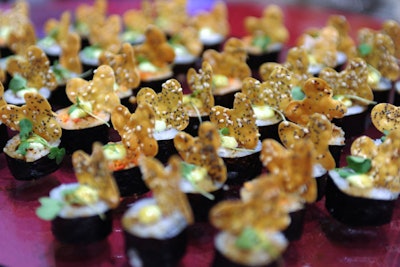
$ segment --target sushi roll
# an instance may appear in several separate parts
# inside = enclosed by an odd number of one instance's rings
[[[372,89],[375,101],[379,103],[388,103],[390,100],[393,84],[400,76],[400,68],[395,53],[395,44],[390,36],[383,31],[377,31],[367,28],[362,28],[357,32],[357,36],[359,44],[358,49],[358,56],[365,60],[369,67],[369,74],[368,81]]]
[[[203,45],[200,40],[197,32],[195,28],[191,27],[185,27],[173,35],[168,41],[173,48],[176,55],[173,64],[173,71],[175,76],[182,74],[186,74],[189,68],[195,68],[200,60],[203,49]]]
[[[243,80],[251,75],[251,70],[246,62],[247,54],[244,44],[240,39],[232,37],[225,42],[223,51],[219,52],[211,49],[204,51],[202,59],[205,61],[209,62],[213,70],[213,93],[216,106],[217,104],[228,108],[232,108],[235,94],[241,90]]]
[[[24,94],[28,92],[38,92],[48,100],[51,94],[51,93],[57,86],[56,78],[52,70],[51,70],[49,61],[46,55],[39,47],[32,45],[26,50],[22,56],[10,58],[7,62],[7,72],[9,72],[12,77],[9,83],[9,89],[4,92],[4,97],[8,104],[21,105],[25,103]]]
[[[62,131],[60,126],[57,122],[49,104],[45,98],[39,94],[30,92],[24,95],[26,104],[20,107],[9,104],[5,104],[0,107],[1,122],[13,131],[18,131],[19,133],[13,136],[6,144],[3,150],[6,156],[7,163],[11,173],[18,180],[34,180],[45,176],[57,170],[59,167],[65,153],[65,149],[59,148]]]
[[[246,78],[243,82],[242,92],[250,99],[256,118],[256,123],[260,136],[260,141],[269,138],[279,140],[278,130],[278,126],[281,121],[285,119],[283,112],[286,106],[292,98],[292,84],[292,73],[288,70],[280,65],[276,65],[267,80],[261,82],[254,78],[250,77]]]
[[[63,184],[51,190],[48,197],[43,197],[39,199],[41,206],[37,208],[36,213],[40,218],[51,222],[51,230],[56,240],[62,243],[78,245],[79,244],[88,244],[103,240],[112,232],[112,210],[116,208],[119,204],[119,192],[114,180],[108,168],[101,144],[97,143],[93,147],[93,154],[89,155],[82,151],[75,151],[72,157],[72,161],[74,169],[78,182],[76,183]]]
[[[175,266],[185,254],[187,245],[187,227],[193,223],[193,216],[186,195],[180,191],[179,185],[181,177],[180,170],[180,160],[176,157],[170,158],[167,169],[156,159],[143,157],[139,163],[146,183],[153,193],[153,198],[144,198],[135,202],[124,214],[122,218],[122,225],[124,233],[126,253],[131,266]]]
[[[190,68],[187,74],[187,82],[190,92],[189,94],[183,94],[183,106],[189,117],[189,125],[183,130],[193,136],[196,136],[198,132],[200,124],[205,121],[209,121],[209,116],[211,109],[214,105],[214,98],[212,92],[212,76],[213,74],[211,66],[208,62],[204,61],[202,64],[202,68],[197,73],[194,68]]]
[[[366,62],[360,58],[354,58],[350,60],[344,71],[338,72],[330,68],[326,68],[321,71],[319,77],[327,82],[333,91],[333,98],[342,102],[346,107],[347,111],[342,118],[336,118],[333,122],[338,126],[342,128],[345,133],[345,137],[348,138],[362,134],[367,127],[367,120],[369,112],[369,105],[375,104],[374,100],[374,96],[368,81],[368,67]]]
[[[214,4],[214,5],[210,11],[201,11],[196,14],[189,19],[189,25],[191,25],[197,29],[199,36],[204,48],[204,51],[211,49],[218,51],[222,48],[222,46],[226,39],[229,33],[229,28],[228,13],[226,3],[219,1]]]
[[[120,105],[116,106],[111,115],[111,120],[114,128],[118,133],[121,138],[121,142],[110,142],[103,146],[104,154],[108,161],[108,165],[112,172],[122,197],[135,196],[139,196],[149,191],[143,180],[141,172],[138,163],[138,157],[143,156],[154,157],[158,151],[158,147],[157,140],[153,137],[153,133],[155,124],[155,115],[153,109],[145,103],[138,106],[135,113],[131,114],[126,106]]]
[[[126,42],[132,45],[137,45],[143,43],[145,39],[145,33],[147,26],[152,23],[153,19],[149,14],[151,6],[146,4],[146,2],[142,2],[140,9],[129,9],[125,11],[122,15],[123,24],[124,28],[122,32],[120,37],[122,42]]]
[[[83,67],[84,71],[94,70],[98,68],[101,64],[99,58],[102,52],[106,51],[117,52],[121,45],[121,41],[119,37],[121,30],[122,25],[120,15],[111,15],[101,20],[95,20],[91,22],[89,38],[90,45],[82,48],[79,54]]]
[[[140,89],[136,97],[138,106],[144,103],[149,104],[154,111],[155,115],[155,129],[153,135],[158,143],[158,152],[155,157],[165,164],[171,155],[177,154],[173,141],[174,138],[178,133],[186,128],[189,122],[189,116],[185,111],[183,105],[183,90],[179,82],[173,78],[163,83],[161,93],[156,93],[152,88],[144,88]]]
[[[83,78],[87,78],[91,72],[82,73],[82,65],[79,57],[80,45],[80,38],[78,34],[70,32],[64,39],[60,41],[61,52],[59,56],[59,61],[54,62],[51,68],[56,77],[58,87],[53,91],[49,100],[55,110],[66,107],[71,105],[72,103],[68,98],[66,92],[66,84],[69,79],[80,77]]]
[[[318,181],[315,177],[315,170],[316,166],[315,161],[316,148],[311,140],[301,139],[286,149],[278,141],[271,139],[265,139],[262,143],[262,150],[260,158],[268,173],[274,174],[269,176],[260,176],[253,180],[245,183],[241,193],[242,198],[248,199],[248,195],[254,194],[259,190],[277,185],[279,190],[285,194],[287,199],[286,205],[287,211],[291,219],[289,226],[283,232],[288,240],[297,240],[301,238],[303,230],[305,211],[306,213],[306,205],[313,203],[317,200],[318,194]]]
[[[37,44],[46,54],[52,64],[59,59],[62,50],[61,45],[61,41],[67,36],[70,29],[71,19],[71,13],[68,11],[64,11],[61,15],[59,20],[52,18],[47,20],[44,25],[44,29],[45,36],[38,41]]]
[[[198,137],[193,137],[183,131],[174,137],[174,144],[179,154],[183,160],[181,169],[182,171],[181,190],[187,194],[194,216],[196,222],[208,221],[209,210],[219,201],[223,198],[224,189],[223,188],[227,178],[227,171],[223,159],[219,157],[217,151],[220,145],[220,136],[215,126],[210,122],[205,122],[200,125]]]
[[[243,93],[236,93],[233,109],[220,106],[214,106],[211,110],[210,117],[210,121],[216,125],[221,135],[221,145],[218,150],[218,154],[224,161],[227,168],[228,174],[227,184],[234,185],[241,185],[245,181],[252,179],[261,173],[262,165],[259,159],[261,148],[261,142],[259,139],[259,135],[255,116],[249,100]]]
[[[282,143],[287,149],[292,148],[301,140],[308,140],[313,144],[314,156],[314,160],[312,170],[312,175],[317,183],[317,200],[320,200],[324,196],[327,171],[335,168],[338,163],[335,162],[335,159],[330,152],[331,148],[330,144],[333,137],[333,124],[323,114],[315,113],[309,117],[309,121],[305,127],[288,121],[281,122],[279,126],[279,135]],[[263,157],[268,158],[268,153]]]
[[[282,255],[287,248],[288,242],[284,235],[281,231],[288,226],[290,219],[283,205],[278,203],[283,200],[279,195],[271,194],[266,194],[254,199],[252,194],[249,199],[237,200],[226,200],[219,203],[213,207],[210,213],[210,219],[211,223],[218,231],[214,239],[214,255],[211,266],[281,266]]]
[[[400,134],[399,130],[392,130],[386,137],[385,141],[380,144],[376,144],[373,140],[366,136],[362,136],[356,139],[352,144],[350,149],[351,153],[346,159],[348,165],[344,167],[330,171],[326,191],[326,199],[325,206],[329,213],[336,219],[345,225],[356,226],[377,226],[390,223],[395,205],[397,199],[400,191],[398,179],[399,175],[399,166],[400,162],[397,156],[396,156],[400,146],[399,138]]]
[[[75,20],[73,25],[74,31],[78,33],[81,38],[81,47],[83,48],[90,45],[89,37],[91,29],[96,22],[103,21],[106,19],[107,11],[107,0],[95,0],[92,5],[85,3],[78,5],[75,10],[74,15]]]
[[[115,90],[120,98],[121,103],[128,108],[132,113],[136,107],[130,102],[130,98],[134,95],[133,90],[137,89],[140,83],[140,75],[138,69],[137,63],[135,58],[132,46],[128,43],[123,43],[119,51],[116,53],[109,51],[102,52],[99,58],[100,64],[104,65],[108,65],[112,67],[114,71],[115,75],[116,82],[115,86]]]
[[[251,69],[258,71],[260,65],[266,62],[278,62],[281,50],[283,49],[283,45],[289,40],[289,33],[284,24],[284,18],[283,13],[280,7],[276,5],[269,5],[263,9],[263,13],[261,18],[253,17],[250,16],[245,18],[244,25],[248,34],[248,35],[243,38],[248,54],[247,62]]]
[[[63,130],[63,136],[61,140],[61,146],[65,148],[67,153],[71,154],[76,150],[81,149],[89,153],[91,151],[92,145],[96,140],[104,144],[108,142],[109,138],[109,126],[110,114],[114,107],[120,104],[120,100],[114,89],[115,80],[114,73],[111,67],[106,65],[101,65],[95,72],[93,80],[87,81],[81,78],[74,78],[69,80],[66,87],[66,92],[69,99],[74,104],[65,108],[57,110],[57,119]]]
[[[342,66],[343,66],[347,59],[346,54],[338,52],[339,35],[338,31],[335,27],[331,26],[325,26],[319,29],[311,29],[305,32],[299,37],[297,41],[297,45],[303,47],[307,51],[309,64],[308,67],[308,73],[309,73],[317,77],[322,69],[326,67],[334,68],[340,70]]]
[[[158,92],[164,82],[173,77],[172,64],[176,56],[174,50],[170,44],[168,44],[165,34],[161,29],[153,25],[148,25],[145,32],[145,40],[142,44],[134,46],[134,52],[138,65],[140,76],[140,88],[148,87],[153,88]]]

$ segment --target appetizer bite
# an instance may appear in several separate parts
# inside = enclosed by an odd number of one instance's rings
[[[103,65],[95,70],[93,80],[87,81],[81,78],[73,78],[68,81],[66,87],[66,92],[69,99],[73,104],[70,106],[56,111],[57,115],[57,120],[63,130],[63,134],[61,142],[61,146],[65,148],[68,154],[72,154],[76,150],[85,150],[88,154],[91,150],[92,144],[96,141],[100,142],[104,144],[108,142],[109,138],[109,127],[110,113],[120,102],[119,98],[114,89],[115,80],[114,73],[111,67],[107,65]]]
[[[133,96],[133,90],[138,88],[140,81],[140,76],[137,64],[132,46],[128,43],[123,43],[119,51],[115,53],[108,51],[103,52],[100,56],[99,59],[100,64],[105,65],[109,65],[114,71],[116,82],[115,86],[115,90],[119,97],[122,104],[129,108],[130,111],[134,111],[135,107],[130,101],[131,96]]]
[[[194,27],[184,27],[178,32],[172,35],[168,42],[173,47],[176,57],[175,55],[173,70],[175,75],[186,74],[187,70],[191,67],[196,67],[196,62],[200,61],[200,57],[203,50],[203,45],[200,40],[197,31]]]
[[[134,51],[136,59],[139,64],[138,66],[139,70],[141,83],[139,87],[161,88],[162,84],[173,76],[172,65],[175,58],[175,54],[174,50],[168,42],[166,37],[162,30],[153,25],[148,25],[145,34],[145,41],[141,44],[134,46]]]
[[[110,142],[103,146],[104,153],[117,184],[122,197],[131,196],[137,196],[147,192],[149,188],[143,183],[142,175],[139,168],[138,161],[141,156],[154,157],[158,152],[158,144],[153,135],[155,124],[155,115],[153,110],[146,102],[138,106],[135,113],[131,114],[125,106],[121,105],[117,105],[113,110],[111,114],[111,121],[114,128],[118,133],[121,139],[121,142]]]
[[[214,98],[212,92],[212,78],[213,72],[211,66],[207,61],[203,61],[202,68],[197,71],[191,67],[187,73],[187,82],[190,93],[183,95],[183,106],[189,117],[189,124],[184,130],[193,136],[197,136],[199,125],[204,121],[209,121],[209,116],[211,109],[214,105]]]
[[[54,63],[59,57],[61,53],[62,48],[61,47],[61,42],[66,39],[68,34],[70,30],[71,22],[71,13],[68,11],[64,11],[61,15],[60,19],[51,18],[47,20],[44,25],[44,32],[45,36],[39,40],[38,39],[37,46],[39,47],[45,52],[51,63]],[[80,42],[79,45],[80,48]]]
[[[400,77],[400,68],[398,62],[398,60],[395,55],[395,45],[390,36],[382,32],[375,31],[367,28],[363,28],[358,31],[358,40],[359,44],[358,49],[358,56],[364,59],[368,65],[368,83],[373,91],[375,101],[379,103],[384,103],[389,102],[390,93],[393,86],[392,83]]]
[[[297,41],[297,46],[303,47],[307,51],[308,55],[309,65],[308,72],[316,77],[318,75],[322,68],[327,67],[335,68],[340,70],[347,58],[344,54],[338,53],[338,49],[337,46],[339,38],[339,34],[336,28],[332,26],[326,26],[320,29],[316,28],[310,29],[302,34]]]
[[[203,54],[203,61],[207,61],[211,66],[213,70],[213,93],[216,104],[230,108],[232,108],[235,93],[241,90],[243,80],[251,75],[251,71],[246,62],[247,53],[243,43],[240,39],[234,38],[233,37],[228,39],[224,45],[222,53],[212,49],[206,50]]]
[[[145,32],[147,28],[150,24],[154,23],[153,12],[153,7],[149,1],[143,0],[141,3],[140,9],[135,8],[126,10],[122,15],[122,19],[124,28],[121,34],[121,38],[122,42],[127,42],[133,45],[141,44],[145,39]]]
[[[79,54],[85,71],[96,69],[100,65],[99,58],[102,52],[109,51],[117,53],[121,46],[121,41],[119,37],[122,27],[122,23],[121,19],[119,15],[111,15],[111,16],[102,18],[97,21],[91,21],[89,36],[89,46],[83,47]]]
[[[290,222],[290,218],[287,212],[287,207],[288,203],[293,203],[292,197],[289,195],[280,194],[279,189],[267,182],[274,180],[273,174],[269,175],[265,174],[265,179],[258,181],[262,182],[253,187],[254,183],[248,185],[242,195],[242,200],[230,200],[222,201],[212,208],[210,215],[210,221],[213,226],[219,230],[214,239],[214,255],[212,266],[230,266],[234,267],[245,266],[280,266],[283,254],[288,244],[288,242],[282,231],[287,228]]]
[[[282,144],[289,149],[293,148],[299,140],[310,140],[314,147],[314,154],[313,177],[316,179],[318,187],[318,195],[317,199],[319,200],[324,196],[326,181],[326,177],[327,171],[332,169],[339,164],[339,160],[335,161],[335,159],[332,155],[330,145],[332,139],[334,139],[334,129],[332,123],[328,120],[326,116],[319,113],[314,113],[309,118],[308,123],[304,126],[286,121],[280,123],[279,128],[279,134]]]
[[[200,39],[203,44],[204,50],[211,49],[218,51],[220,50],[221,46],[225,41],[229,33],[229,28],[228,13],[226,3],[222,1],[217,1],[213,7],[210,11],[201,11],[196,14],[190,18],[189,23],[192,26],[196,28]]]
[[[287,69],[277,64],[267,79],[261,82],[254,78],[250,77],[244,79],[242,89],[243,94],[245,94],[250,101],[256,117],[256,125],[258,126],[258,130],[260,134],[260,140],[264,140],[266,138],[271,138],[279,140],[278,131],[278,125],[282,120],[286,120],[283,114],[286,107],[292,99],[292,83],[294,79],[293,74]]]
[[[142,88],[137,95],[137,104],[140,105],[146,103],[150,105],[155,114],[155,123],[154,138],[158,141],[159,150],[156,156],[161,162],[166,163],[171,155],[178,154],[174,146],[173,140],[177,133],[185,129],[189,123],[189,118],[183,107],[183,90],[179,82],[173,78],[163,83],[161,93],[156,93],[152,88]]]
[[[186,196],[180,189],[181,171],[181,163],[178,157],[174,156],[169,159],[168,167],[164,167],[162,163],[153,158],[142,157],[139,162],[144,180],[153,193],[153,197],[147,198],[143,198],[135,202],[124,214],[122,218],[122,225],[124,232],[126,253],[130,264],[134,266],[173,266],[177,265],[186,252],[187,240],[187,227],[193,223],[193,217],[191,209]]]
[[[223,159],[219,157],[217,151],[221,144],[220,140],[220,136],[215,125],[210,122],[203,122],[199,128],[198,137],[193,137],[189,134],[182,132],[177,134],[174,139],[174,144],[179,154],[183,160],[181,164],[182,178],[180,186],[182,191],[187,194],[196,221],[207,221],[209,212],[212,206],[222,199],[223,195],[223,187],[227,178],[227,171]]]
[[[29,17],[29,4],[25,1],[17,1],[12,5],[10,9],[0,11],[0,54],[1,58],[5,58],[10,56],[14,54],[20,54],[24,52],[28,46],[36,44],[36,36],[35,29]]]
[[[301,97],[297,97],[288,104],[284,112],[285,116],[291,121],[300,125],[305,126],[309,121],[312,115],[316,113],[324,115],[326,119],[330,121],[342,118],[347,113],[347,107],[340,101],[333,98],[333,91],[326,81],[319,78],[310,78],[303,84],[303,88],[299,91],[303,94]],[[341,152],[345,144],[345,133],[342,128],[332,124],[331,138],[328,141],[330,150],[334,157],[337,165],[338,163],[339,165]],[[293,95],[295,93],[292,89]]]
[[[93,153],[89,155],[82,151],[75,151],[72,157],[72,162],[77,181],[73,183],[63,184],[50,190],[49,197],[43,197],[39,199],[41,206],[37,208],[36,213],[39,218],[47,221],[51,221],[51,230],[56,240],[62,243],[78,245],[79,244],[89,244],[106,239],[112,230],[112,210],[118,207],[120,201],[119,196],[119,192],[111,173],[108,168],[106,159],[103,154],[102,144],[97,143],[93,143]]]
[[[0,121],[13,131],[18,131],[19,133],[13,136],[7,143],[4,150],[8,166],[12,175],[18,180],[34,180],[45,176],[57,170],[61,163],[65,153],[65,149],[59,148],[62,131],[48,102],[43,96],[35,92],[29,92],[24,95],[26,104],[19,106],[4,103],[0,107]]]
[[[57,86],[56,78],[50,66],[49,60],[44,52],[38,46],[29,46],[22,56],[10,58],[7,62],[7,71],[12,77],[9,84],[9,89],[4,92],[5,101],[10,104],[21,105],[25,103],[24,94],[28,92],[35,92],[40,93],[43,97],[47,99],[50,97],[51,93]]]
[[[312,140],[304,138],[294,143],[288,148],[283,147],[278,141],[271,139],[265,139],[262,143],[262,148],[260,158],[264,166],[271,175],[258,177],[252,181],[246,182],[242,190],[241,195],[245,194],[253,193],[253,197],[264,194],[261,190],[265,190],[267,185],[271,186],[275,184],[280,191],[285,195],[291,195],[288,199],[292,199],[297,201],[287,203],[286,209],[291,219],[290,224],[283,232],[289,241],[297,240],[301,238],[303,232],[304,218],[306,208],[306,204],[314,203],[317,199],[318,195],[318,189],[316,180],[313,175],[313,171],[315,160],[315,148]]]
[[[398,154],[400,147],[400,133],[399,129],[394,129],[386,136],[384,141],[378,145],[370,137],[364,136],[355,139],[350,148],[351,154],[346,158],[348,166],[330,171],[327,186],[325,207],[333,217],[344,224],[352,226],[377,226],[390,223],[397,198],[400,192],[400,161]],[[394,124],[398,125],[399,120]]]
[[[264,8],[261,18],[250,16],[245,18],[244,25],[248,35],[242,38],[247,50],[248,56],[247,62],[251,69],[258,70],[261,64],[268,62],[278,62],[281,50],[289,38],[289,33],[284,24],[284,16],[280,7],[276,5],[269,5]]]
[[[80,35],[82,43],[81,47],[89,46],[89,37],[92,25],[94,25],[99,22],[104,20],[107,14],[107,9],[108,5],[107,0],[94,0],[93,5],[88,4],[84,3],[77,6],[74,13],[75,17],[74,26],[75,31]]]
[[[234,185],[241,185],[245,181],[252,179],[261,173],[262,165],[259,158],[261,147],[261,143],[258,130],[256,123],[256,118],[249,99],[242,93],[236,93],[233,109],[220,106],[214,106],[211,110],[210,117],[210,121],[216,125],[221,135],[221,145],[218,150],[218,154],[225,162],[228,172],[228,177],[227,184]]]
[[[341,72],[337,72],[331,68],[326,68],[322,70],[319,76],[328,83],[333,92],[333,97],[342,103],[346,108],[347,110],[342,119],[338,117],[333,121],[343,129],[347,138],[359,135],[363,133],[367,127],[367,118],[369,105],[375,104],[374,99],[374,95],[368,82],[368,66],[364,60],[360,58],[350,59],[345,69]]]
[[[154,24],[164,32],[168,38],[176,34],[182,30],[186,24],[189,19],[189,15],[187,11],[187,0],[169,0],[167,1],[163,0],[156,0],[153,7],[155,11],[155,15]]]
[[[90,74],[91,72],[82,73],[83,69],[79,54],[81,43],[80,38],[78,34],[73,32],[69,32],[66,37],[60,42],[61,52],[59,56],[59,61],[55,61],[51,68],[56,77],[58,87],[52,92],[50,99],[54,109],[63,108],[73,103],[71,103],[66,94],[66,84],[69,79],[79,77],[84,78]]]

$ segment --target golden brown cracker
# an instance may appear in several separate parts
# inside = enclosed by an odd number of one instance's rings
[[[103,149],[101,143],[93,143],[93,151],[91,155],[86,154],[84,151],[80,150],[74,152],[72,156],[72,162],[73,166],[78,182],[82,185],[86,185],[91,187],[97,190],[99,194],[100,199],[106,201],[110,208],[115,208],[119,205],[120,201],[120,195],[118,187],[109,168],[108,169],[107,161],[103,153]]]
[[[383,133],[386,131],[390,131],[398,129],[400,129],[400,107],[397,107],[389,103],[381,103],[374,106],[371,111],[371,120],[373,124],[379,131]]]
[[[305,83],[303,87],[303,91],[306,97],[302,100],[294,100],[289,103],[286,108],[284,112],[285,115],[288,119],[301,125],[306,125],[309,120],[310,116],[315,113],[319,113],[325,115],[330,121],[334,118],[341,118],[345,115],[347,108],[343,103],[337,100],[333,99],[333,92],[331,88],[325,80],[318,78],[309,78]]]
[[[238,143],[240,147],[248,149],[253,149],[257,146],[259,139],[259,134],[258,129],[256,125],[256,119],[250,102],[248,98],[242,93],[237,93],[236,92],[233,107],[234,108],[230,109],[220,106],[214,106],[211,110],[210,117],[210,121],[216,124],[219,129],[227,128],[229,131],[228,135],[234,137]]]

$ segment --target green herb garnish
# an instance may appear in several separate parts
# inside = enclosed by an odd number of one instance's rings
[[[291,91],[291,95],[293,99],[294,100],[303,100],[305,97],[305,95],[300,86],[294,86]]]
[[[51,159],[56,159],[56,164],[60,164],[65,155],[65,149],[56,147],[50,147],[47,141],[42,137],[38,135],[33,132],[33,124],[29,119],[25,118],[20,120],[19,125],[20,130],[19,135],[20,139],[20,143],[16,151],[16,153],[20,154],[25,156],[32,142],[43,144],[42,145],[47,148],[50,148],[50,151],[47,157]]]
[[[17,93],[18,91],[23,90],[28,88],[27,85],[27,80],[20,75],[19,74],[15,74],[11,80],[10,79],[9,88],[11,89],[13,93]]]
[[[368,43],[363,43],[358,46],[358,50],[361,56],[365,56],[369,55],[372,51],[373,50],[371,45],[367,44]]]
[[[239,248],[245,250],[250,250],[260,245],[261,241],[257,233],[254,229],[250,227],[247,227],[243,229],[243,230],[240,234],[236,240],[235,245]]]
[[[36,213],[38,217],[44,220],[50,221],[57,217],[64,204],[60,201],[47,197],[38,198],[41,205],[41,206],[36,209]]]
[[[220,134],[225,136],[229,135],[229,128],[225,127],[223,128],[222,128],[219,130]]]
[[[390,132],[389,130],[383,130],[383,136],[380,138],[383,143],[386,139]]]
[[[371,166],[371,160],[367,158],[356,156],[347,156],[346,159],[348,166],[341,168],[337,168],[336,170],[338,173],[342,178],[346,178],[350,176],[360,174],[364,174],[368,172],[370,170]]]
[[[214,200],[214,196],[208,192],[207,192],[198,186],[196,180],[199,178],[195,178],[193,175],[194,170],[200,167],[197,166],[183,161],[181,163],[181,173],[184,179],[185,179],[190,182],[193,187],[194,187],[196,191],[203,195],[205,197],[211,200]]]
[[[271,43],[271,38],[267,36],[257,36],[253,39],[252,44],[253,45],[259,47],[263,51],[267,50],[268,47]]]

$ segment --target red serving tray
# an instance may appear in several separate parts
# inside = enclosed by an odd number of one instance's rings
[[[4,155],[0,153],[0,264],[11,267],[28,266],[32,267],[61,266],[128,266],[124,250],[124,245],[120,222],[120,218],[127,204],[135,200],[126,198],[115,216],[112,234],[103,242],[79,247],[63,245],[54,240],[50,228],[50,223],[36,218],[35,209],[39,206],[38,197],[47,196],[51,189],[62,183],[76,182],[70,160],[66,159],[58,171],[37,181],[27,182],[16,181],[11,175],[6,164]],[[283,256],[284,266],[400,266],[400,211],[397,204],[392,222],[386,226],[367,228],[350,228],[342,225],[330,217],[325,208],[323,200],[309,206],[307,210],[303,235],[300,240],[292,242]],[[285,15],[285,22],[290,32],[289,46],[293,46],[298,36],[307,28],[324,26],[329,15],[334,14],[344,14],[351,24],[353,37],[359,27],[380,28],[381,21],[367,16],[311,7],[285,6],[283,10]],[[213,236],[216,230],[204,223],[191,226],[189,233],[189,243],[186,254],[179,266],[209,266],[213,257]],[[31,4],[31,16],[39,31],[48,17],[58,17],[64,9],[74,10],[79,3],[92,1],[47,1]],[[256,4],[228,3],[229,20],[231,25],[231,35],[237,37],[244,36],[243,18],[249,15],[260,16],[264,6]],[[109,1],[108,12],[122,14],[125,9],[139,7],[139,1]],[[191,12],[211,6],[212,1],[189,1]],[[371,127],[366,133],[373,137],[378,137],[379,133]],[[344,154],[349,150],[346,146]]]

